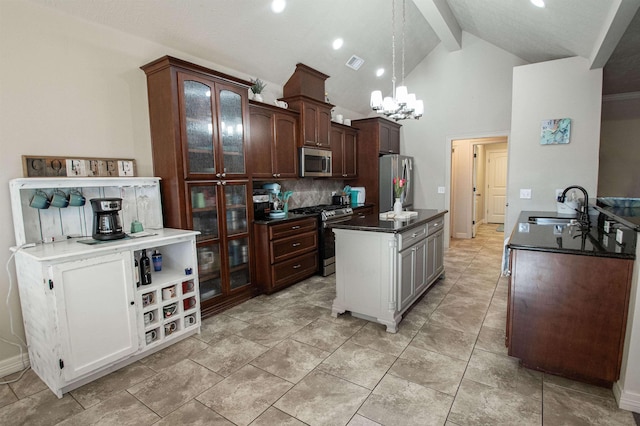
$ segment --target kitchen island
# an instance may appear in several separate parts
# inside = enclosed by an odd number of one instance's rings
[[[525,212],[521,213],[509,240],[509,287],[507,311],[506,343],[509,355],[520,359],[525,367],[608,387],[619,378],[627,318],[633,263],[635,256],[635,231],[625,227],[612,227],[606,231],[598,225],[603,219],[593,217],[591,228],[583,229],[576,223],[559,223],[569,219],[553,212]]]
[[[444,275],[443,255],[444,245],[444,217],[446,210],[421,209],[416,211],[416,215],[404,220],[383,220],[377,215],[371,215],[355,217],[348,221],[330,225],[335,233],[336,257],[336,297],[333,303],[332,314],[335,317],[349,310],[355,316],[386,325],[388,332],[396,333],[403,314],[438,278]]]

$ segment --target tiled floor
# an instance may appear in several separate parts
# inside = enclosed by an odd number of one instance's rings
[[[474,240],[454,240],[446,254],[446,278],[437,282],[403,319],[397,334],[387,334],[382,326],[346,315],[332,319],[330,309],[335,290],[335,278],[314,277],[274,295],[258,297],[204,322],[202,333],[57,399],[31,371],[16,383],[0,386],[0,425],[143,425],[156,423],[162,425],[378,425],[636,425],[632,413],[617,409],[611,391],[520,368],[517,360],[507,356],[504,339],[507,290],[505,278],[499,278],[503,235],[494,225],[484,225]]]

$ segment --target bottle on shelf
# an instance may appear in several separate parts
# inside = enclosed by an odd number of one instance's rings
[[[146,253],[146,249],[142,249],[142,254],[140,260],[140,279],[142,285],[147,285],[151,284],[152,280],[151,273],[151,263],[149,258]]]
[[[134,270],[136,285],[136,287],[140,287],[141,284],[140,279],[140,269],[138,260],[137,260],[134,255]]]

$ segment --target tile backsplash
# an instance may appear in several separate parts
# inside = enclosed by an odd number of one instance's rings
[[[342,180],[317,179],[305,178],[296,180],[286,180],[277,182],[282,186],[281,191],[293,191],[293,195],[289,198],[289,209],[325,204],[331,204],[332,198],[332,192],[339,192],[346,186]],[[254,188],[261,188],[262,184],[267,182],[254,182]]]

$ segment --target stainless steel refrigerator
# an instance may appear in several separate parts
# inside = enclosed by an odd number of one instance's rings
[[[414,164],[413,157],[405,156],[397,154],[387,155],[379,157],[379,212],[387,212],[393,210],[393,206],[395,199],[393,180],[395,176],[401,179],[406,179],[405,189],[401,198],[404,210],[412,210],[414,202],[414,195],[413,168]]]

